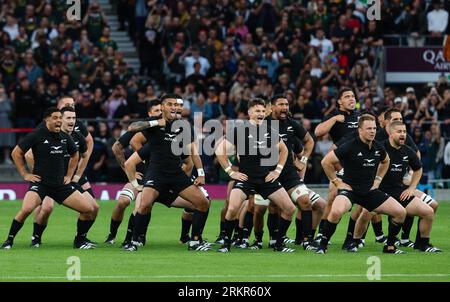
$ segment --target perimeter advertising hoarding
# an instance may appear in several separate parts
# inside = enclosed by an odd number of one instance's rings
[[[414,47],[385,47],[385,81],[388,83],[419,83],[434,82],[438,81],[439,77],[443,75],[448,79],[450,79],[450,63],[444,59],[443,48],[441,47],[422,47],[418,48]]]

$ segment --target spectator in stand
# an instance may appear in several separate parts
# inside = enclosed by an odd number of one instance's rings
[[[414,0],[411,4],[410,9],[407,15],[405,22],[408,26],[407,31],[409,33],[407,38],[408,46],[413,47],[420,47],[424,46],[425,42],[425,37],[423,37],[427,30],[427,26],[425,14],[423,6],[421,4],[422,0]]]
[[[25,55],[24,60],[24,66],[18,70],[25,72],[32,86],[34,86],[36,82],[37,78],[43,76],[43,70],[38,66],[36,64],[33,57],[33,53],[30,49]]]
[[[321,61],[323,62],[327,56],[331,53],[333,53],[334,49],[332,41],[326,38],[325,35],[323,28],[320,28],[316,30],[316,34],[314,38],[311,39],[310,44],[318,54]]]
[[[445,33],[448,23],[449,15],[447,11],[442,8],[441,0],[432,0],[433,10],[427,13],[427,28],[428,32],[431,36],[428,43],[432,45],[442,45],[442,38]]]
[[[161,34],[158,27],[159,20],[158,16],[153,13],[149,15],[145,24],[145,28],[139,33],[138,46],[138,50],[140,62],[140,66],[139,75],[146,75],[150,77],[160,69],[161,64],[159,64],[161,41]]]
[[[450,140],[448,140],[445,147],[444,154],[444,166],[442,174],[442,177],[445,179],[450,179]],[[450,188],[450,182],[447,182],[447,184],[446,188]]]
[[[102,100],[98,101],[99,99],[99,94],[101,93],[101,89],[97,88],[95,94],[96,92],[96,100],[90,91],[83,91],[76,105],[77,118],[85,118],[94,119],[98,117],[105,116],[105,114],[102,108],[103,104],[102,105]]]
[[[100,50],[104,51],[107,47],[111,47],[115,50],[117,50],[117,43],[110,37],[111,31],[109,27],[105,26],[102,31],[102,35],[99,39],[97,43],[96,43]]]
[[[94,43],[98,42],[102,34],[104,27],[108,25],[106,16],[102,10],[97,2],[93,2],[90,6],[82,22],[87,29],[89,40]]]
[[[181,56],[181,60],[184,62],[185,72],[185,77],[187,77],[194,73],[195,69],[194,64],[198,62],[200,65],[200,74],[204,76],[206,75],[210,67],[210,64],[208,60],[204,57],[200,56],[200,51],[197,45],[195,45],[189,48],[188,48],[186,52]]]
[[[88,130],[94,139],[94,144],[93,151],[90,157],[85,171],[86,175],[91,182],[99,182],[106,181],[107,173],[106,161],[107,155],[107,148],[106,143],[109,137],[108,132],[108,126],[104,123],[98,123],[98,130],[91,125],[88,128]]]
[[[17,86],[12,95],[12,99],[14,103],[15,111],[15,120],[17,128],[33,128],[37,125],[37,121],[41,116],[41,110],[42,106],[41,101],[37,96],[35,91],[32,87],[30,82],[28,78],[24,72],[19,72],[18,80],[19,80],[18,86]],[[20,137],[23,136],[19,134]]]
[[[444,90],[443,96],[440,103],[437,108],[438,112],[438,121],[442,122],[441,126],[441,130],[444,136],[450,138],[450,88],[448,88]]]
[[[442,179],[443,159],[445,144],[440,132],[439,127],[436,123],[433,123],[430,128],[430,138],[428,141],[427,152],[429,159],[428,182],[438,179]]]
[[[9,98],[3,85],[0,83],[0,128],[14,128],[11,120],[11,116],[13,107],[13,103]],[[2,150],[1,154],[3,155],[3,162],[6,164],[13,164],[10,158],[11,150],[15,145],[15,134],[11,132],[4,132],[0,134],[0,149]]]
[[[8,15],[6,18],[6,24],[3,26],[2,30],[8,34],[9,36],[10,41],[12,41],[18,37],[19,35],[19,26],[16,18],[12,15]]]
[[[219,98],[217,94],[216,88],[214,86],[210,86],[208,89],[206,103],[205,116],[206,120],[213,119],[219,119],[224,116],[221,105],[219,102]]]

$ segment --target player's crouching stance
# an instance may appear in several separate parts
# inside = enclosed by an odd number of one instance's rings
[[[384,142],[384,146],[390,159],[390,166],[386,175],[380,185],[380,189],[395,198],[406,210],[408,216],[416,216],[420,217],[419,224],[419,235],[416,244],[420,251],[429,253],[442,252],[439,248],[433,247],[430,243],[430,234],[434,217],[434,209],[425,203],[416,196],[416,188],[422,176],[422,165],[416,153],[409,147],[405,144],[407,132],[406,125],[401,122],[394,122],[390,124],[389,139]],[[362,234],[365,230],[372,215],[364,208],[356,224],[354,237],[354,241],[348,250],[355,253]],[[413,171],[410,186],[403,185],[403,177],[408,169],[409,166]]]
[[[194,140],[192,127],[187,121],[176,121],[177,103],[178,95],[167,94],[162,97],[162,110],[164,122],[164,126],[156,125],[145,130],[145,135],[148,139],[146,145],[140,151],[147,155],[139,155],[140,159],[148,157],[148,165],[145,177],[140,206],[136,215],[133,233],[132,245],[126,250],[131,251],[137,251],[137,243],[145,231],[145,215],[151,213],[151,207],[158,197],[167,196],[164,194],[172,194],[181,197],[194,205],[195,209],[193,216],[192,229],[192,238],[188,245],[188,250],[203,251],[210,250],[201,241],[201,233],[205,225],[209,211],[209,201],[198,187],[205,183],[205,176],[197,145]],[[174,146],[179,146],[182,142],[183,154],[189,153],[198,172],[198,176],[193,183],[182,169],[181,158],[177,153]],[[134,187],[138,187],[134,171],[132,172],[125,166],[128,178]],[[181,139],[182,134],[186,139]]]
[[[94,210],[93,206],[87,201],[83,197],[70,183],[78,162],[78,152],[75,144],[70,136],[61,131],[62,117],[61,113],[56,107],[50,107],[45,111],[44,116],[46,127],[35,131],[27,135],[14,149],[12,153],[12,157],[19,172],[26,181],[30,182],[30,187],[23,200],[21,209],[15,217],[12,223],[7,240],[2,244],[1,248],[8,249],[12,247],[14,238],[23,225],[27,217],[32,213],[34,209],[40,205],[47,195],[57,201],[62,201],[62,204],[79,212],[80,214],[77,224],[77,234],[74,241],[74,248],[83,249],[90,249],[94,247],[86,241],[86,236],[90,226],[89,222],[92,218]],[[35,160],[35,164],[33,174],[26,172],[24,155],[29,149],[33,150]],[[69,166],[65,175],[64,160],[64,156],[67,152],[70,156]]]
[[[289,227],[295,208],[286,191],[277,180],[281,173],[288,155],[288,150],[276,131],[271,131],[264,120],[265,116],[265,102],[261,99],[254,99],[249,101],[248,110],[250,120],[245,122],[245,127],[235,127],[231,136],[227,130],[226,138],[218,143],[216,150],[217,159],[224,170],[236,181],[230,194],[229,203],[224,224],[225,233],[224,244],[217,252],[229,252],[231,247],[231,236],[233,229],[233,222],[236,218],[243,201],[253,194],[259,194],[264,198],[273,201],[281,211],[277,239],[274,250],[281,252],[291,252],[295,250],[285,247],[283,242],[286,232]],[[240,159],[239,172],[232,171],[231,165],[228,160],[228,151],[235,148]],[[271,155],[276,155],[277,162],[272,165],[264,164],[264,160],[272,160]],[[272,154],[275,150],[276,154]]]
[[[351,209],[353,203],[359,204],[369,212],[375,212],[390,215],[392,218],[392,222],[389,226],[389,230],[387,243],[384,247],[383,252],[396,254],[404,252],[396,249],[395,244],[395,237],[399,232],[406,216],[406,210],[393,198],[378,189],[381,182],[389,167],[389,158],[383,146],[374,140],[376,132],[375,116],[365,114],[360,117],[358,124],[358,136],[350,141],[345,143],[326,155],[322,162],[323,169],[327,176],[338,189],[338,194],[335,199],[327,219],[325,223],[323,235],[318,249],[316,253],[323,254],[327,251],[328,242],[335,231],[338,223],[343,215]],[[342,181],[336,177],[336,173],[334,167],[337,163],[341,163],[345,170]]]

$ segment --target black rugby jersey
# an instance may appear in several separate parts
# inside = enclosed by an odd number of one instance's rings
[[[359,112],[355,110],[350,113],[345,112],[337,109],[325,118],[324,118],[323,122],[328,120],[333,117],[341,114],[345,116],[345,119],[343,123],[337,121],[330,130],[329,133],[330,136],[335,145],[337,146],[343,143],[347,140],[352,139],[355,133],[357,133],[358,126],[358,122],[360,114]]]
[[[243,121],[239,121],[233,131],[233,136],[227,135],[226,139],[236,147],[236,153],[239,157],[239,172],[246,174],[250,180],[262,182],[269,172],[273,171],[276,167],[279,157],[278,151],[274,145],[272,149],[272,141],[276,142],[277,145],[280,140],[279,133],[272,128],[267,127],[267,122],[264,122],[266,126],[252,124],[247,120]],[[278,152],[275,154],[272,152]]]
[[[146,129],[142,132],[147,140],[145,147],[150,154],[148,162],[148,168],[165,175],[170,174],[178,174],[181,170],[183,160],[181,155],[188,155],[190,152],[186,150],[187,146],[194,141],[194,130],[192,125],[188,121],[182,120],[176,120],[174,121],[166,122],[165,127],[154,127]]]
[[[380,162],[386,158],[386,152],[382,144],[374,140],[370,149],[368,145],[362,142],[359,136],[349,141],[344,143],[334,150],[334,152],[344,168],[343,182],[351,186],[353,190],[363,193],[368,192],[373,185],[378,167]]]
[[[408,186],[403,184],[403,178],[410,166],[413,171],[419,170],[422,166],[420,160],[414,150],[408,146],[405,145],[400,147],[400,149],[396,149],[390,144],[389,140],[385,140],[384,145],[385,149],[390,158],[390,164],[389,168],[380,185],[380,190],[381,190],[389,194],[393,194],[396,192],[404,191]]]
[[[55,186],[64,184],[64,176],[66,175],[65,162],[64,156],[67,152],[70,156],[77,152],[77,148],[71,136],[61,131],[59,132],[51,132],[45,127],[36,130],[28,134],[18,145],[25,154],[30,149],[32,149],[35,164],[34,164],[33,174],[41,176],[41,184]]]
[[[79,153],[80,158],[81,160],[81,154],[85,153],[87,150],[87,146],[86,142],[85,137],[83,137],[81,133],[78,133],[74,131],[70,134],[76,146]],[[65,173],[67,173],[67,171],[70,159],[70,154],[66,153],[64,158],[65,162]],[[76,174],[76,169],[75,172]]]
[[[298,151],[299,148],[298,143],[303,140],[307,133],[306,129],[296,121],[288,117],[284,120],[282,119],[278,120],[274,119],[270,116],[266,117],[268,127],[274,128],[275,124],[274,121],[278,121],[279,130],[279,135],[285,144],[288,150],[288,155],[286,163],[282,171],[282,174],[288,173],[294,170],[295,172],[295,167],[293,163],[293,150]]]

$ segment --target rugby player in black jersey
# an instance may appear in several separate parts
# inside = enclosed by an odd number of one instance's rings
[[[332,113],[324,118],[324,121],[317,125],[315,129],[315,136],[320,137],[326,134],[329,134],[334,144],[330,150],[334,150],[338,145],[354,137],[354,135],[357,131],[359,114],[355,108],[356,102],[356,98],[352,89],[348,87],[342,87],[339,91],[337,99],[338,108]],[[331,209],[333,200],[335,199],[337,192],[337,188],[331,182],[329,185],[329,192],[327,202],[327,206],[319,226],[317,241],[320,241],[323,231],[323,227]],[[341,177],[343,172],[341,167],[338,163],[335,168],[338,172],[338,177]],[[349,225],[352,225],[351,229],[354,229],[355,220],[349,219]],[[351,243],[352,234],[348,237]]]
[[[392,108],[394,109],[389,109],[383,114],[379,118],[380,123],[384,129],[380,129],[377,133],[376,140],[383,141],[389,138],[389,135],[387,131],[391,122],[398,121],[404,121],[401,113],[398,109]],[[411,229],[413,224],[414,218],[413,216],[407,216],[404,223],[402,228],[401,239],[396,242],[399,246],[408,247],[413,247],[414,243],[409,238]],[[417,190],[416,194],[422,201],[433,208],[435,213],[439,205],[435,199],[429,195],[423,192]],[[421,158],[420,152],[417,146],[411,136],[407,133],[405,144],[414,150],[418,157]],[[404,178],[404,184],[409,186],[411,179],[412,172],[410,169]],[[421,232],[417,232],[417,239],[419,236]]]
[[[92,226],[96,218],[99,208],[99,206],[96,201],[89,192],[85,191],[77,181],[84,177],[84,172],[89,160],[88,155],[86,141],[82,134],[74,131],[74,129],[76,122],[76,115],[75,110],[71,107],[64,107],[60,110],[62,115],[62,120],[61,131],[71,136],[79,152],[79,162],[71,183],[94,208],[94,212],[92,218],[89,222]],[[31,245],[33,247],[40,247],[41,243],[42,235],[47,225],[49,217],[53,210],[54,204],[54,200],[48,196],[44,198],[41,208],[39,206],[35,211],[35,215]],[[67,170],[70,157],[70,154],[65,154],[65,167]]]
[[[125,209],[129,206],[132,201],[135,201],[135,207],[129,218],[127,231],[125,239],[121,246],[125,246],[131,243],[132,235],[134,224],[134,218],[140,203],[140,194],[131,183],[126,183],[120,193],[120,194],[111,216],[110,231],[104,243],[114,244],[118,229],[123,219]],[[125,173],[125,160],[126,162],[125,150],[130,144],[131,140],[135,134],[138,135],[138,133],[132,132],[126,132],[113,144],[112,149],[117,161]],[[154,99],[147,102],[147,112],[149,117],[155,118],[161,116],[161,101],[158,99]],[[139,184],[142,185],[144,173],[145,173],[145,164],[141,163],[136,169],[136,179]]]
[[[236,181],[231,191],[224,226],[226,234],[224,245],[217,251],[222,252],[229,252],[231,247],[231,236],[233,229],[233,220],[235,220],[242,203],[249,195],[258,194],[273,201],[281,210],[278,236],[274,251],[291,252],[295,251],[284,246],[283,239],[290,224],[295,208],[285,190],[277,180],[282,171],[288,155],[288,149],[279,136],[277,131],[267,126],[265,119],[265,101],[257,98],[249,101],[248,106],[249,121],[243,121],[234,128],[232,134],[228,133],[225,138],[219,142],[216,148],[216,155],[221,167]],[[235,148],[239,159],[239,172],[233,171],[228,159],[228,155],[226,151]]]
[[[32,232],[38,234],[42,231],[39,225],[46,226],[47,222],[41,218],[50,215],[53,209],[54,203],[52,199],[47,197],[42,204],[35,209],[34,227],[38,227]],[[85,139],[87,147],[87,156],[86,161],[89,161],[93,148],[93,138],[83,123],[77,120],[73,130],[82,135]],[[78,184],[85,191],[87,191],[95,200],[95,196],[92,190],[90,183],[85,175],[74,175],[72,181]],[[63,96],[58,99],[57,108],[61,109],[65,107],[69,107],[75,109],[75,100],[70,96]],[[25,158],[29,171],[33,171],[34,161],[32,150],[31,149],[25,153]],[[37,129],[44,128],[46,123],[42,122],[35,128]],[[95,245],[96,243],[86,239],[89,242]],[[79,164],[79,165],[84,163],[83,159]],[[81,170],[79,166],[77,170]],[[38,244],[32,246],[39,246]],[[32,239],[32,245],[33,243],[33,237]],[[36,240],[35,243],[39,243]]]
[[[279,135],[285,144],[288,150],[288,156],[283,170],[278,179],[278,180],[290,196],[293,203],[301,209],[301,221],[302,225],[301,229],[303,233],[301,242],[305,250],[314,250],[316,246],[313,242],[312,233],[312,210],[309,197],[309,192],[298,173],[294,165],[293,152],[294,144],[296,139],[301,140],[304,146],[303,151],[303,155],[300,162],[299,169],[303,175],[306,171],[306,167],[308,158],[311,154],[314,148],[314,141],[310,134],[299,123],[288,116],[289,110],[289,104],[287,98],[282,95],[276,95],[271,98],[271,114],[266,118],[268,127],[272,127],[272,121],[276,121],[279,128]]]
[[[396,121],[389,124],[389,139],[384,141],[383,143],[390,160],[390,166],[380,185],[379,189],[396,199],[406,209],[407,215],[420,217],[419,227],[420,233],[420,237],[418,245],[420,250],[424,252],[441,252],[441,250],[432,246],[429,240],[433,221],[435,216],[432,208],[420,200],[416,195],[416,188],[422,175],[422,166],[419,158],[412,148],[406,145],[407,136],[406,125],[400,121]],[[355,228],[354,237],[354,241],[348,251],[356,252],[360,238],[373,214],[364,209],[359,217]],[[413,171],[410,185],[408,186],[403,183],[404,176],[409,167]]]
[[[191,208],[185,208],[181,215],[181,226],[180,243],[184,244],[190,241],[189,231],[192,224],[193,212]],[[198,175],[196,170],[193,169],[194,165],[191,156],[182,155],[183,162],[182,169],[194,182]],[[133,148],[133,150],[137,151],[143,147],[147,141],[147,138],[140,132],[135,134],[129,143]],[[180,98],[177,99],[176,119],[181,121],[182,117],[183,104],[185,102]],[[204,188],[200,186],[200,190],[204,193],[205,197],[209,198],[208,194]],[[204,241],[203,244],[207,244]],[[134,210],[137,211],[137,208]]]
[[[382,213],[392,216],[392,222],[389,226],[389,230],[387,242],[383,249],[383,253],[404,253],[395,247],[395,237],[399,232],[406,216],[406,211],[396,200],[378,189],[381,182],[389,167],[389,157],[381,144],[375,140],[376,130],[376,126],[375,117],[368,114],[363,114],[358,121],[358,136],[343,144],[333,151],[327,154],[322,161],[322,165],[325,173],[330,180],[338,189],[338,194],[333,203],[332,208],[325,223],[319,247],[317,253],[326,253],[328,242],[335,231],[338,223],[342,216],[352,208],[352,204],[356,203],[371,212]],[[337,178],[334,166],[339,163],[342,165],[345,171],[342,180]]]
[[[133,251],[138,249],[136,243],[145,231],[144,215],[150,213],[152,204],[158,196],[172,190],[174,195],[179,196],[194,204],[195,208],[192,225],[192,237],[187,249],[202,251],[207,250],[201,241],[201,232],[206,222],[209,209],[209,201],[197,186],[201,186],[205,183],[204,172],[196,143],[194,142],[192,126],[186,121],[177,120],[177,100],[182,98],[175,94],[167,94],[161,97],[163,115],[161,120],[137,122],[139,126],[148,127],[142,132],[146,138],[148,147],[151,151],[148,166],[145,177],[141,203],[137,214],[136,214],[132,245],[126,250]],[[181,154],[191,154],[194,165],[198,172],[198,176],[193,183],[182,169]],[[135,175],[128,175],[129,179]],[[135,188],[137,182],[133,181]]]
[[[15,217],[12,223],[7,240],[2,244],[1,248],[8,249],[12,247],[14,238],[23,225],[26,219],[38,205],[40,205],[45,197],[48,196],[60,203],[79,212],[80,214],[77,224],[77,234],[74,241],[74,248],[83,249],[90,249],[94,247],[86,241],[86,235],[89,230],[90,224],[94,210],[93,206],[70,184],[78,162],[78,152],[75,144],[70,136],[61,131],[62,117],[61,113],[56,107],[50,107],[44,113],[45,127],[28,134],[14,149],[12,153],[12,157],[19,172],[26,181],[30,182],[30,187],[23,200],[21,209]],[[35,158],[35,164],[32,172],[26,172],[24,155],[29,149],[33,149],[33,154]],[[64,157],[67,152],[71,156],[67,170],[65,168],[65,162]]]

